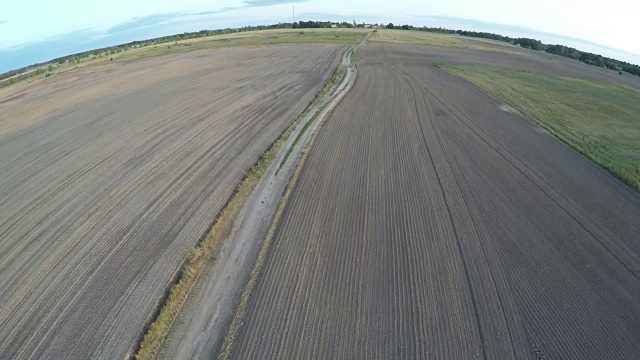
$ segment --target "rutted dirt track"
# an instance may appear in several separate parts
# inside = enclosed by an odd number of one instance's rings
[[[339,63],[341,46],[311,44],[227,49],[170,56],[67,72],[37,84],[11,89],[0,95],[0,128],[5,132],[0,139],[0,358],[121,358],[130,351],[189,246],[202,236],[245,172],[311,100]]]
[[[233,358],[284,358],[493,359],[522,358],[631,359],[640,354],[640,241],[640,196],[617,179],[526,119],[500,109],[500,103],[464,81],[434,68],[413,55],[415,46],[393,44],[393,58],[387,56],[386,43],[371,42],[359,51],[358,80],[321,130],[287,206],[235,346]]]

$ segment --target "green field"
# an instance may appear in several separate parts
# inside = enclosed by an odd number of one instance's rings
[[[459,35],[431,33],[431,32],[408,30],[386,29],[381,29],[371,35],[370,40],[391,42],[408,43],[423,45],[450,47],[468,48],[473,49],[493,51],[512,52],[510,47],[514,45],[508,45],[507,43],[484,39],[464,37]]]
[[[520,71],[496,70],[473,66],[447,65],[438,65],[438,67],[467,80],[503,100],[548,131],[615,175],[636,190],[640,192],[640,91],[624,86],[602,81],[595,81],[563,77],[541,75]]]

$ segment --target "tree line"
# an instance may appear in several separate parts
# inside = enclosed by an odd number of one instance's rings
[[[232,33],[272,29],[311,28],[331,28],[333,24],[341,28],[353,28],[354,24],[347,22],[315,21],[299,21],[292,23],[282,23],[267,25],[250,26],[212,30],[204,30],[160,37],[141,41],[134,41],[127,43],[78,53],[57,58],[47,62],[34,64],[0,74],[0,81],[22,73],[14,81],[26,79],[30,75],[34,76],[44,71],[41,66],[51,64],[77,63],[91,56],[97,57],[103,54],[113,54],[127,50],[131,48],[179,41],[189,39]],[[592,65],[629,73],[640,76],[640,66],[595,54],[578,50],[574,48],[562,45],[552,45],[544,44],[539,40],[528,38],[514,38],[492,33],[449,29],[441,27],[416,27],[407,24],[397,25],[390,23],[384,27],[389,29],[412,30],[448,34],[454,34],[471,37],[498,40],[534,50],[541,51],[577,60]]]
[[[0,81],[21,74],[23,74],[11,80],[20,81],[25,79],[29,76],[35,76],[40,74],[45,71],[41,67],[50,64],[64,64],[65,62],[78,63],[92,56],[96,57],[102,54],[113,54],[128,50],[132,48],[165,43],[176,42],[189,39],[218,35],[250,31],[273,29],[290,29],[293,27],[292,23],[281,23],[277,24],[252,26],[247,26],[239,28],[231,28],[212,30],[203,30],[195,32],[190,32],[138,41],[134,41],[127,43],[113,46],[90,50],[61,57],[49,61],[26,66],[0,74]],[[1,87],[7,84],[0,84]]]
[[[592,65],[619,71],[623,71],[635,75],[640,76],[640,66],[616,59],[605,57],[601,55],[581,51],[571,47],[557,44],[553,45],[543,43],[539,40],[530,38],[513,38],[506,36],[485,32],[481,32],[462,30],[456,30],[439,27],[415,27],[411,25],[401,25],[397,26],[390,22],[385,28],[405,30],[413,30],[437,33],[450,34],[501,41],[538,51],[543,51],[547,53],[553,54],[580,61]]]

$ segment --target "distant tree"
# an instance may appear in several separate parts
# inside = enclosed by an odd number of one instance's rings
[[[540,51],[544,50],[544,48],[543,44],[539,40],[527,38],[518,38],[513,40],[513,43],[522,46],[520,47],[528,48],[534,50]]]
[[[527,38],[513,38],[497,34],[464,30],[456,30],[439,27],[429,27],[425,26],[418,28],[408,25],[397,26],[390,22],[385,28],[392,29],[416,30],[444,34],[451,34],[502,41],[518,45],[523,47],[569,58],[589,64],[629,73],[640,77],[640,66],[623,61],[610,58],[599,55],[581,51],[571,47],[560,45],[546,45],[539,40]],[[176,46],[179,40],[208,36],[269,29],[281,29],[294,27],[299,28],[320,28],[331,27],[332,22],[316,21],[304,21],[293,24],[289,23],[281,23],[268,25],[248,26],[240,28],[230,28],[211,30],[204,30],[188,33],[165,36],[141,41],[134,41],[109,48],[97,49],[74,54],[64,58],[53,60],[61,64],[67,61],[72,64],[77,64],[91,57],[96,58],[144,46],[161,44],[174,42]],[[48,63],[41,63],[28,66],[0,74],[0,80],[16,76],[15,81],[26,80],[29,75],[34,76],[46,72]],[[334,24],[344,28],[352,28],[356,26],[355,22],[343,22]]]

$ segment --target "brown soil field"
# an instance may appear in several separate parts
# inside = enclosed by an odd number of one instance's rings
[[[204,235],[242,177],[265,150],[303,110],[333,73],[340,60],[342,45],[304,44],[231,48],[156,57],[129,63],[116,63],[75,70],[31,84],[22,84],[0,92],[0,359],[29,358],[76,359],[97,358],[121,359],[132,351],[189,248]]]
[[[435,63],[466,64],[499,69],[522,71],[545,75],[566,76],[576,78],[602,80],[628,86],[640,90],[640,77],[627,73],[619,74],[615,71],[594,66],[558,56],[505,44],[484,41],[482,45],[494,47],[496,51],[448,46],[410,46],[400,43],[384,42],[384,52],[372,53],[368,51],[367,55],[371,61],[391,61],[414,62],[418,64]],[[477,39],[461,38],[465,41],[471,43],[481,41]]]
[[[529,358],[536,359],[633,359],[640,353],[640,241],[640,195],[598,166],[517,113],[501,110],[503,104],[465,81],[429,65],[434,62],[482,63],[500,67],[592,78],[609,78],[638,88],[639,80],[577,63],[525,52],[521,54],[377,42],[370,42],[358,51],[358,77],[354,86],[321,129],[287,205],[246,312],[232,355],[236,359],[266,358],[487,359]]]

